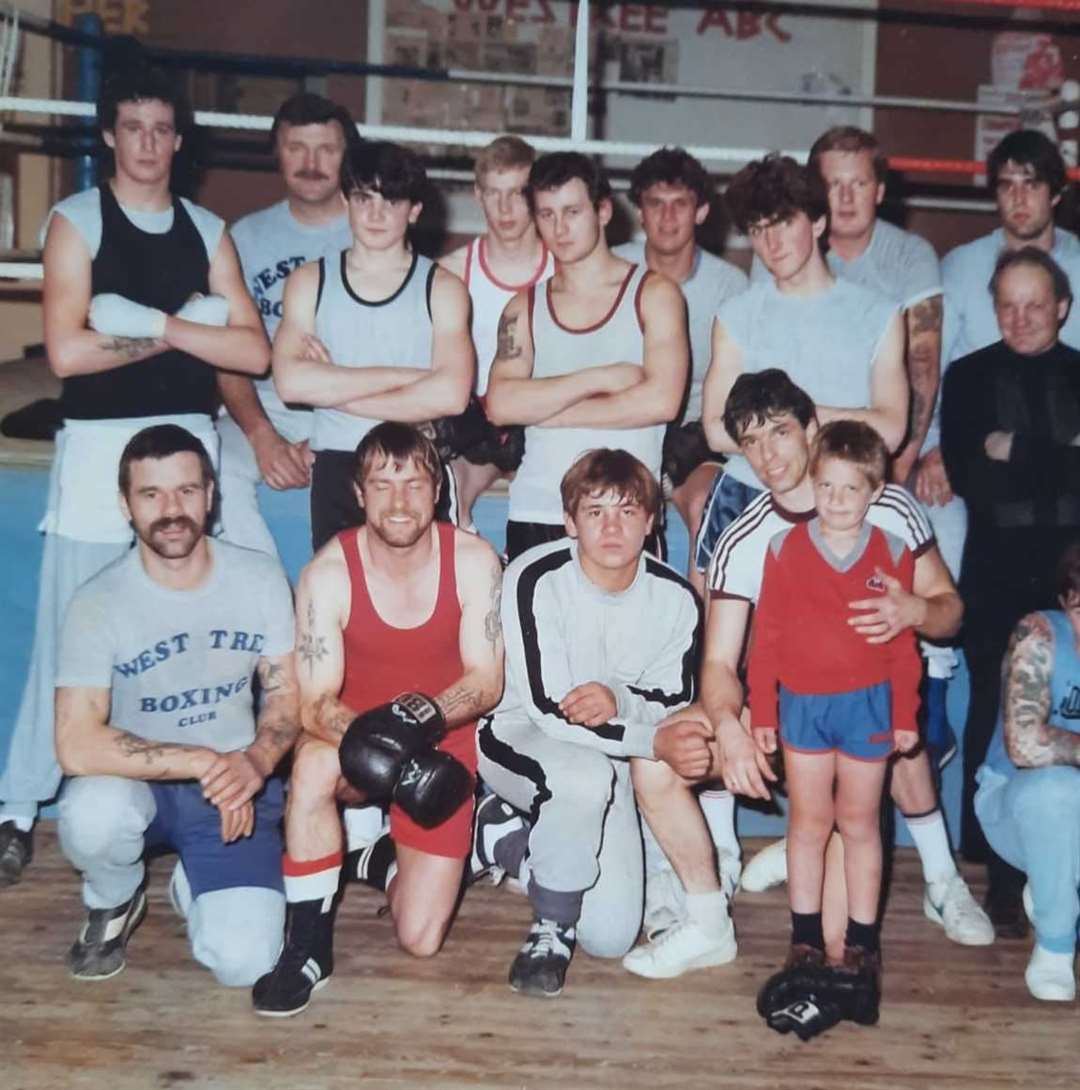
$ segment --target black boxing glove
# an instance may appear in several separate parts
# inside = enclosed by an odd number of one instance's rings
[[[782,1034],[793,1032],[804,1042],[823,1033],[842,1020],[839,1008],[833,1004],[816,996],[810,996],[778,1009],[767,1016],[766,1021],[770,1028]]]
[[[424,694],[404,693],[386,704],[378,706],[357,716],[346,731],[339,746],[339,758],[342,774],[349,783],[372,801],[386,801],[390,799],[406,763],[414,754],[433,748],[446,734],[445,720],[438,706]]]
[[[474,778],[463,764],[450,754],[436,750],[427,750],[416,754],[407,760],[393,791],[393,799],[410,818],[422,827],[431,828],[447,820],[475,790]]]
[[[441,460],[445,463],[484,442],[488,431],[489,425],[480,403],[474,395],[470,399],[466,409],[460,414],[433,420],[422,428],[434,444]]]

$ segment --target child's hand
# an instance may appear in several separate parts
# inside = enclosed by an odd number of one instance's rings
[[[912,730],[896,730],[894,733],[894,748],[896,752],[905,754],[910,752],[915,749],[919,742],[919,736],[918,731]]]
[[[777,749],[777,732],[775,728],[753,728],[752,735],[755,743],[760,751],[768,755],[774,754]]]

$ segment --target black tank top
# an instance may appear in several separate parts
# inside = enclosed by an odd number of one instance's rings
[[[117,293],[133,301],[174,314],[195,292],[207,293],[209,262],[204,242],[182,202],[173,196],[173,225],[165,234],[148,233],[135,226],[122,211],[108,183],[100,186],[102,225],[101,245],[91,267],[92,294]],[[215,369],[188,353],[170,350],[148,359],[95,374],[71,376],[63,380],[61,399],[64,418],[93,420],[193,413],[212,414],[216,407],[217,391]]]

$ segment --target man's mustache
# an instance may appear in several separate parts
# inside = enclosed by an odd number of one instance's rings
[[[296,172],[296,177],[306,180],[330,180],[329,176],[314,170],[301,170]]]
[[[186,529],[194,533],[199,533],[199,526],[190,518],[186,516],[180,516],[173,518],[164,518],[154,521],[150,527],[150,534],[152,535],[158,532],[181,528]]]

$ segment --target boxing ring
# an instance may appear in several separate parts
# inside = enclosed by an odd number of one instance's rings
[[[908,111],[931,119],[943,116],[1005,116],[1027,125],[1056,126],[1072,164],[1076,162],[1075,131],[1079,127],[1080,85],[1073,78],[1018,105],[988,104],[962,99],[849,92],[840,94],[627,80],[592,71],[590,60],[590,0],[580,0],[573,38],[573,75],[567,78],[453,67],[435,69],[407,65],[297,57],[273,58],[146,48],[147,59],[164,65],[304,78],[339,73],[381,80],[408,79],[443,84],[457,83],[538,86],[569,92],[570,108],[565,134],[519,133],[540,151],[574,150],[596,155],[614,167],[616,189],[625,187],[623,163],[643,157],[656,149],[657,142],[591,137],[589,99],[606,94],[770,104],[796,110],[811,107],[874,111]],[[109,44],[99,26],[82,20],[74,29],[8,6],[0,9],[0,117],[22,119],[22,125],[6,122],[0,133],[0,144],[61,146],[61,137],[83,155],[94,114],[92,83],[84,86],[85,99],[31,97],[17,93],[17,54],[20,36],[36,34],[54,42],[54,49],[75,49],[81,64]],[[28,652],[41,540],[34,527],[44,505],[48,444],[39,444],[36,456],[11,462],[0,449],[0,501],[10,513],[8,528],[0,538],[0,557],[9,573],[3,600],[10,623],[0,641],[0,678],[11,693],[19,693]],[[275,491],[261,485],[260,498],[291,579],[308,557],[305,493]],[[391,140],[450,153],[487,145],[499,132],[476,129],[409,126],[363,122],[356,126],[364,138]],[[972,157],[891,155],[890,170],[909,178],[966,181],[983,173],[983,164]],[[730,146],[687,141],[686,148],[722,177],[775,149],[764,140],[757,146]],[[983,214],[994,206],[985,197],[961,188],[959,197],[938,189],[906,199],[908,208]],[[0,254],[0,300],[6,290],[35,291],[43,270],[36,254]],[[215,133],[267,133],[272,116],[197,109],[195,124]],[[1007,7],[1063,17],[1080,15],[1080,1],[974,0],[990,19]],[[480,529],[501,549],[505,527],[505,497],[489,494],[477,506]],[[780,818],[743,809],[739,831],[745,835],[771,834],[783,826]],[[942,793],[955,836],[960,774],[958,759],[946,770]],[[451,158],[448,165],[436,162],[429,173],[436,181],[462,187],[472,176]],[[673,508],[669,522],[670,556],[686,556],[686,532]],[[950,687],[950,722],[963,724],[966,700],[963,677]],[[732,8],[807,14],[815,5],[780,3],[734,4]],[[14,699],[0,716],[0,753],[4,753],[14,714]],[[859,17],[901,18],[903,13],[870,7]],[[780,149],[805,162],[806,147]],[[1055,26],[1080,35],[1080,21]],[[1069,176],[1080,178],[1075,164]]]

